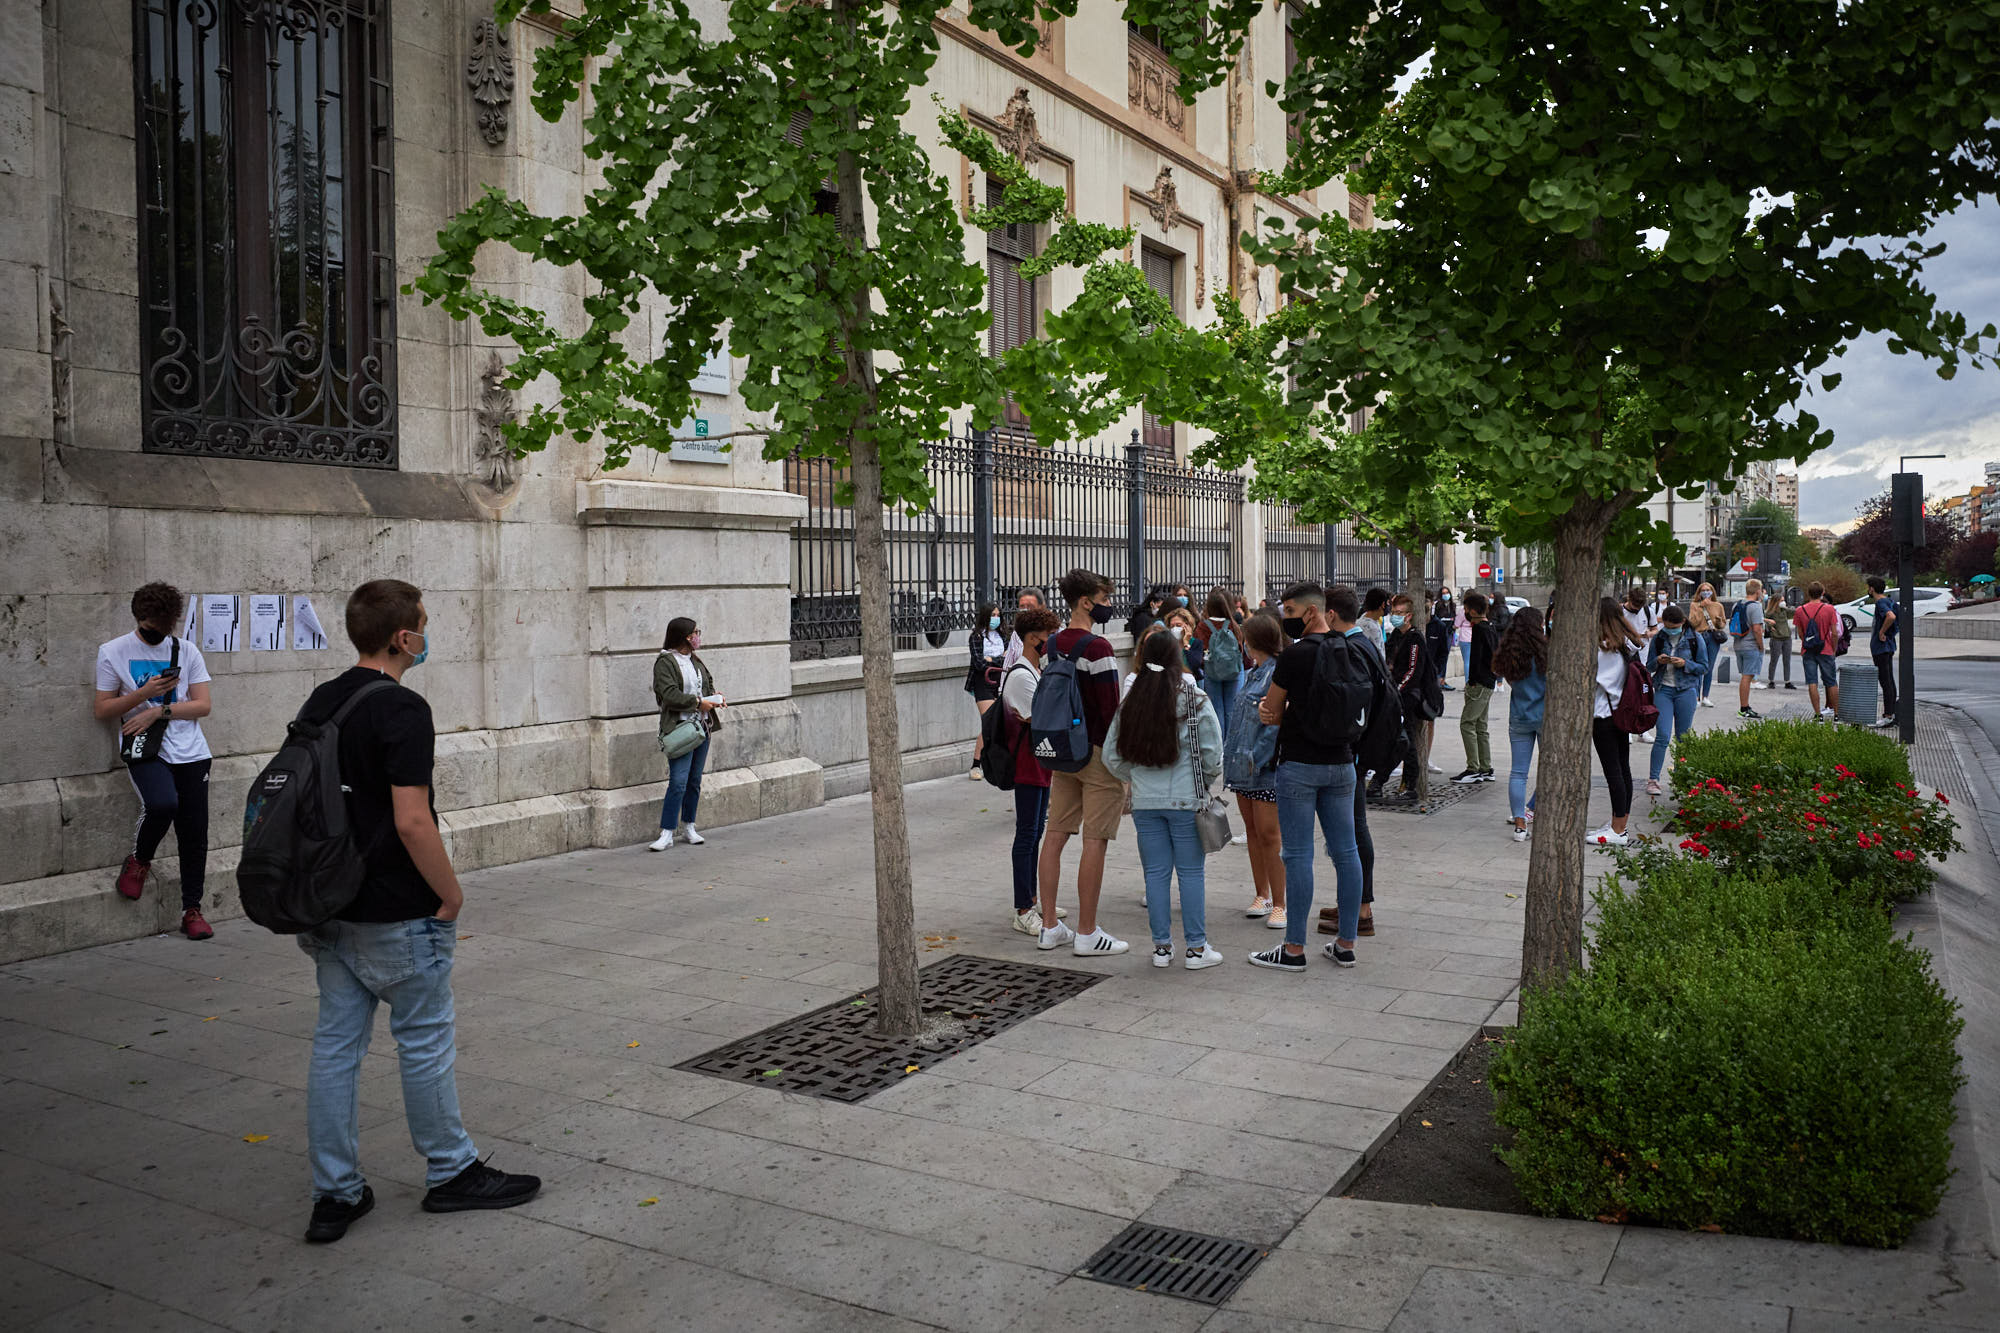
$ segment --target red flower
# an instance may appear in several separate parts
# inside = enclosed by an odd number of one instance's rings
[[[1831,804],[1832,798],[1826,795],[1821,795],[1818,799],[1821,804]]]
[[[1937,801],[1943,804],[1949,805],[1949,799],[1943,793],[1939,792],[1934,794]]]
[[[1895,858],[1901,861],[1912,862],[1917,858],[1914,853],[1906,849],[1897,849],[1894,853]]]

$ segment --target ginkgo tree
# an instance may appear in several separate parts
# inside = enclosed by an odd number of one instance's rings
[[[1537,824],[1526,898],[1525,981],[1556,982],[1580,961],[1593,664],[1600,568],[1613,532],[1660,564],[1664,526],[1620,520],[1653,493],[1735,475],[1754,459],[1804,459],[1830,441],[1803,403],[1811,374],[1862,331],[1887,331],[1891,348],[1935,359],[1941,375],[1988,360],[1992,327],[1976,332],[1923,287],[1924,229],[1942,215],[1992,189],[2000,151],[2000,1],[1862,0],[1721,5],[1674,0],[1323,0],[1290,11],[1297,57],[1282,98],[1301,126],[1279,193],[1346,178],[1350,188],[1376,195],[1380,229],[1355,231],[1339,216],[1303,220],[1263,237],[1258,257],[1279,267],[1282,291],[1311,311],[1311,326],[1286,353],[1303,393],[1337,407],[1373,407],[1387,431],[1487,486],[1493,523],[1509,544],[1552,547],[1557,573]]]
[[[880,1028],[904,1036],[923,1028],[892,651],[885,507],[927,503],[926,454],[956,412],[990,424],[1011,392],[1048,442],[1100,427],[1142,395],[1185,406],[1216,336],[1182,326],[1116,253],[1131,233],[1090,222],[1062,222],[1035,266],[1084,265],[1083,296],[1046,320],[1050,336],[1000,363],[986,355],[985,273],[966,258],[965,227],[948,184],[911,128],[913,98],[935,63],[944,0],[732,1],[723,31],[707,30],[681,0],[584,0],[535,58],[532,107],[552,121],[580,102],[584,153],[596,170],[574,214],[547,214],[491,188],[447,226],[414,290],[518,349],[505,374],[511,388],[542,382],[554,391],[506,433],[516,451],[538,451],[560,436],[600,441],[607,470],[669,442],[672,425],[695,414],[695,373],[719,340],[741,361],[744,407],[768,420],[764,457],[829,457],[850,475],[874,829]],[[1191,94],[1226,74],[1257,0],[1128,0],[1127,16],[1157,27]],[[1005,186],[1000,203],[969,218],[971,227],[1055,223],[1066,202],[954,114],[943,115],[942,136]],[[482,249],[492,244],[586,276],[581,323],[479,283]],[[971,21],[1030,51],[1037,20],[1075,14],[1075,0],[971,0]],[[499,0],[502,24],[548,0]],[[661,332],[648,342],[632,332],[643,310]]]

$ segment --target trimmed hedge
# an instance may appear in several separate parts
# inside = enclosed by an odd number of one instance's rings
[[[1700,860],[1649,866],[1649,881],[1632,892],[1612,877],[1599,892],[1590,968],[1555,987],[1523,992],[1519,1029],[1492,1065],[1498,1119],[1518,1132],[1506,1159],[1525,1198],[1544,1213],[1873,1246],[1894,1246],[1935,1209],[1947,1184],[1959,1070],[1956,1005],[1927,973],[1927,955],[1895,937],[1889,918],[1866,901],[1838,892],[1827,877],[1742,876]]]
[[[1896,740],[1874,732],[1806,720],[1766,720],[1733,731],[1717,730],[1677,737],[1671,779],[1677,793],[1713,778],[1734,790],[1758,783],[1768,788],[1809,788],[1815,783],[1832,783],[1842,765],[1868,787],[1909,787],[1913,782],[1907,754]]]

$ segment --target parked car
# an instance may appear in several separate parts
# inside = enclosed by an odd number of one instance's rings
[[[1947,610],[1952,606],[1951,590],[1947,587],[1919,586],[1913,590],[1915,599],[1909,616],[1918,618]],[[1865,595],[1850,602],[1835,606],[1843,622],[1852,633],[1860,625],[1873,623],[1874,605],[1872,596]],[[1889,591],[1892,597],[1898,596],[1893,586]]]

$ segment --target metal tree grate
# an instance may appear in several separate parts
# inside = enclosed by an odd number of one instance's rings
[[[1441,779],[1433,779],[1428,788],[1428,794],[1423,800],[1399,799],[1392,794],[1368,798],[1366,804],[1370,813],[1381,812],[1430,815],[1457,803],[1484,784],[1456,785]]]
[[[1910,753],[1911,768],[1915,781],[1943,794],[1953,802],[1969,802],[1969,796],[1952,740],[1939,709],[1919,707],[1915,742]]]
[[[1213,1305],[1222,1304],[1258,1265],[1269,1250],[1248,1243],[1186,1231],[1134,1223],[1097,1253],[1077,1275],[1081,1277],[1135,1290],[1172,1296]]]
[[[855,1102],[896,1083],[939,1059],[977,1044],[1096,985],[1103,976],[958,953],[920,970],[924,1015],[945,1025],[937,1034],[921,1039],[889,1039],[873,1032],[878,991],[868,990],[684,1061],[676,1068],[846,1102]]]

